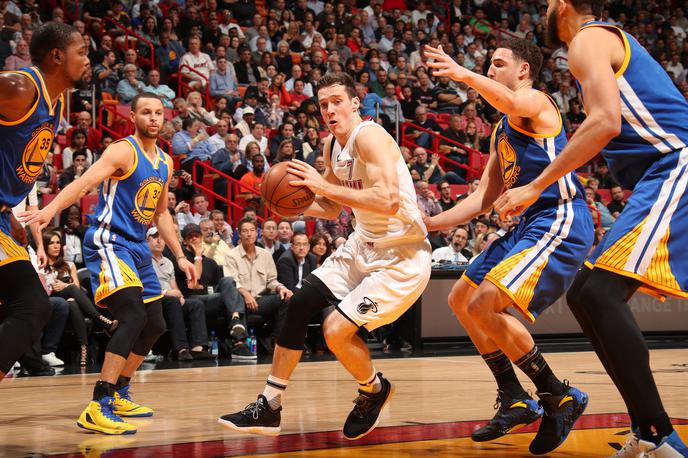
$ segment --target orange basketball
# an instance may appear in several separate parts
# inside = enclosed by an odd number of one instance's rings
[[[260,189],[261,194],[269,209],[278,214],[287,217],[300,215],[311,205],[315,198],[315,194],[306,186],[294,186],[290,185],[290,181],[300,181],[301,178],[288,172],[289,161],[278,163],[271,167],[263,178]]]

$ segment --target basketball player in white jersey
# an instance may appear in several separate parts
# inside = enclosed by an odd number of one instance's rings
[[[303,286],[290,300],[286,321],[277,342],[270,374],[263,392],[256,401],[239,412],[222,416],[218,422],[234,430],[276,436],[280,431],[281,396],[301,356],[308,324],[313,316],[332,304],[337,309],[324,320],[323,331],[328,345],[341,363],[359,383],[359,394],[343,428],[344,436],[351,440],[366,436],[377,424],[381,411],[393,394],[394,386],[373,367],[368,349],[357,333],[361,326],[370,331],[392,322],[402,315],[420,296],[430,277],[431,249],[426,237],[427,232],[416,204],[416,195],[410,174],[396,143],[382,127],[370,121],[363,121],[357,112],[360,104],[351,77],[343,73],[334,73],[320,79],[317,92],[322,115],[332,135],[327,139],[323,154],[328,166],[324,177],[305,162],[291,161],[289,171],[301,177],[303,181],[291,181],[294,186],[306,185],[318,196],[304,214],[318,218],[337,218],[343,205],[352,207],[357,224],[347,241],[317,269],[303,280]]]

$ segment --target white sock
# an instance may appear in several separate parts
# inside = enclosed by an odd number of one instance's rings
[[[375,369],[373,367],[373,372],[371,376],[367,380],[363,381],[358,381],[360,390],[367,393],[379,393],[382,389],[382,384],[380,379]]]
[[[284,391],[287,387],[289,382],[290,381],[282,379],[269,375],[264,389],[263,394],[268,401],[270,408],[274,410],[280,407],[281,403],[281,396]]]

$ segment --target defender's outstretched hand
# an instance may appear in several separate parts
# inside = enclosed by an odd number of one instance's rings
[[[426,45],[424,49],[425,54],[428,58],[427,66],[434,69],[433,75],[439,77],[448,77],[456,81],[462,81],[473,73],[464,67],[461,66],[442,50],[441,45],[436,48]]]
[[[39,228],[42,230],[49,225],[55,215],[55,211],[49,205],[44,208],[40,210],[34,210],[26,211],[19,213],[17,219],[23,223],[28,226],[35,223],[39,223]]]

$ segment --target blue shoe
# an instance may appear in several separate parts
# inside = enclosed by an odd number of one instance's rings
[[[640,448],[642,451],[639,457],[648,458],[688,458],[688,449],[675,430],[670,435],[663,438],[659,445],[640,439],[639,444]]]
[[[480,442],[493,440],[503,436],[513,431],[521,428],[539,419],[543,414],[543,408],[539,406],[538,402],[530,398],[516,399],[507,398],[502,391],[498,389],[498,395],[494,407],[498,411],[495,415],[487,424],[473,432],[471,437],[473,441]]]
[[[566,379],[563,384],[564,388],[563,394],[558,396],[547,393],[538,393],[541,405],[544,409],[544,414],[538,431],[529,448],[531,453],[537,455],[547,454],[562,444],[572,429],[575,422],[584,411],[588,403],[588,395],[574,387],[570,387]]]

